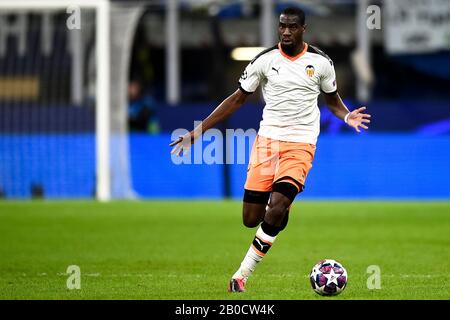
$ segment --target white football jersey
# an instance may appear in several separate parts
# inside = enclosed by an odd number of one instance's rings
[[[337,90],[335,71],[331,59],[320,50],[305,43],[305,49],[295,57],[290,57],[283,52],[279,44],[260,53],[247,66],[239,81],[241,90],[247,93],[253,93],[261,83],[263,96],[266,103],[263,112],[263,116],[258,134],[262,136],[278,140],[316,144],[320,129],[320,113],[317,102],[318,95],[322,92],[326,94],[334,94]]]

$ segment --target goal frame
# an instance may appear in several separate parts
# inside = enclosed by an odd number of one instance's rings
[[[96,13],[96,25],[95,29],[96,39],[96,119],[95,125],[96,153],[96,199],[103,202],[111,200],[111,178],[110,149],[110,45],[110,4],[109,0],[0,0],[0,11],[6,11],[11,10],[25,12],[29,12],[50,9],[66,9],[75,6],[82,8],[94,9]]]

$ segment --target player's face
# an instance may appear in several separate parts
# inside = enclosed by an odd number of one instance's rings
[[[278,31],[280,41],[283,48],[294,48],[302,44],[303,38],[303,34],[305,30],[305,26],[301,25],[299,20],[297,16],[293,15],[287,15],[281,14],[280,17]]]

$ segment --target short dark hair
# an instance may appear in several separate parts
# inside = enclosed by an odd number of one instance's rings
[[[286,7],[281,13],[281,14],[288,15],[292,15],[297,16],[301,25],[304,25],[305,23],[305,13],[302,9],[295,7]]]

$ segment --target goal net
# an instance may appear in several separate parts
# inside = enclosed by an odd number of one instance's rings
[[[94,197],[105,202],[112,198],[131,198],[135,197],[130,176],[127,118],[127,95],[128,67],[134,30],[143,9],[137,6],[124,6],[104,0],[1,0],[0,5],[0,198],[26,198],[33,197],[56,198],[81,198]]]

